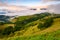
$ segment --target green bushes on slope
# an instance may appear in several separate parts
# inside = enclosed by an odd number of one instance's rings
[[[0,22],[0,25],[4,25],[4,22]]]
[[[2,35],[9,35],[9,34],[14,32],[13,28],[14,27],[11,26],[7,27],[3,30],[2,30],[1,34],[2,32]]]
[[[40,29],[47,28],[52,25],[53,21],[53,19],[51,18],[47,18],[49,19],[46,19],[44,23],[39,23],[38,28]]]
[[[29,23],[36,21],[45,17],[51,15],[48,13],[40,13],[42,14],[36,14],[31,16],[33,17],[28,16],[30,17],[26,16],[23,17],[23,16],[17,18],[17,21],[14,23],[11,22],[12,23],[10,24],[15,24],[14,27],[14,28],[10,26],[5,28],[1,33],[4,35],[8,35],[17,31],[24,30],[26,28],[30,27],[32,25],[33,26],[37,24],[33,24],[33,23],[28,26],[24,26],[27,25]],[[47,23],[44,23],[44,26],[43,24],[39,26],[43,26],[42,27],[47,25]],[[9,22],[7,22],[7,23],[11,23]],[[21,21],[20,19],[21,17]]]
[[[50,15],[50,13],[46,13],[48,12],[44,13],[32,15],[34,17],[31,18],[20,21],[18,19],[15,23],[15,27],[16,31],[22,30],[28,27],[25,26],[25,25],[31,22],[36,21],[36,20],[41,19],[45,17]],[[27,17],[28,17],[28,16],[27,15]],[[24,18],[25,18],[25,17],[24,16]]]

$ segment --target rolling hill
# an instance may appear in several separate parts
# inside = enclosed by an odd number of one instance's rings
[[[1,40],[60,40],[60,14],[51,14],[46,12],[46,13],[41,13],[41,14],[34,14],[34,15],[29,15],[29,16],[20,16],[20,17],[17,17],[11,20],[11,23],[8,24],[7,22],[7,25],[9,25],[9,26],[6,27],[3,30],[0,30],[0,35],[2,35],[0,37]],[[12,24],[14,24],[14,26],[11,26]],[[10,26],[9,24],[11,24]],[[2,27],[4,27],[1,25]],[[6,24],[6,23],[5,24]]]

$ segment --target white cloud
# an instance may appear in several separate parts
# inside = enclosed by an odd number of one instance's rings
[[[60,1],[60,0],[42,0],[43,2],[47,2],[56,1]]]
[[[60,4],[56,4],[54,5],[49,5],[48,8],[49,12],[59,13],[60,15]]]

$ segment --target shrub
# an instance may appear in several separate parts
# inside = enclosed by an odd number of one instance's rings
[[[15,28],[15,32],[16,31],[24,30],[22,29],[25,27],[21,26],[15,26],[14,30]]]
[[[53,22],[53,19],[52,18],[48,18],[48,20],[47,18],[43,24],[41,23],[39,23],[38,28],[40,29],[47,28],[51,26]]]
[[[39,29],[43,29],[44,25],[41,23],[39,23],[38,28]]]
[[[44,25],[46,28],[52,25],[53,21],[53,18],[48,18],[44,23]]]
[[[4,25],[4,22],[0,22],[0,25]]]
[[[15,24],[15,28],[14,26],[15,31],[18,31],[23,29],[24,27],[24,25],[25,23],[21,21],[17,21]]]
[[[4,35],[9,35],[9,34],[14,32],[13,29],[13,28],[14,27],[10,26],[6,28],[2,31],[3,36]]]

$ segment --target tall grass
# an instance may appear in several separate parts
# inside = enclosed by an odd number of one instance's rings
[[[60,30],[53,32],[44,34],[38,35],[37,35],[31,36],[33,35],[26,37],[19,37],[9,38],[6,40],[60,40]]]

